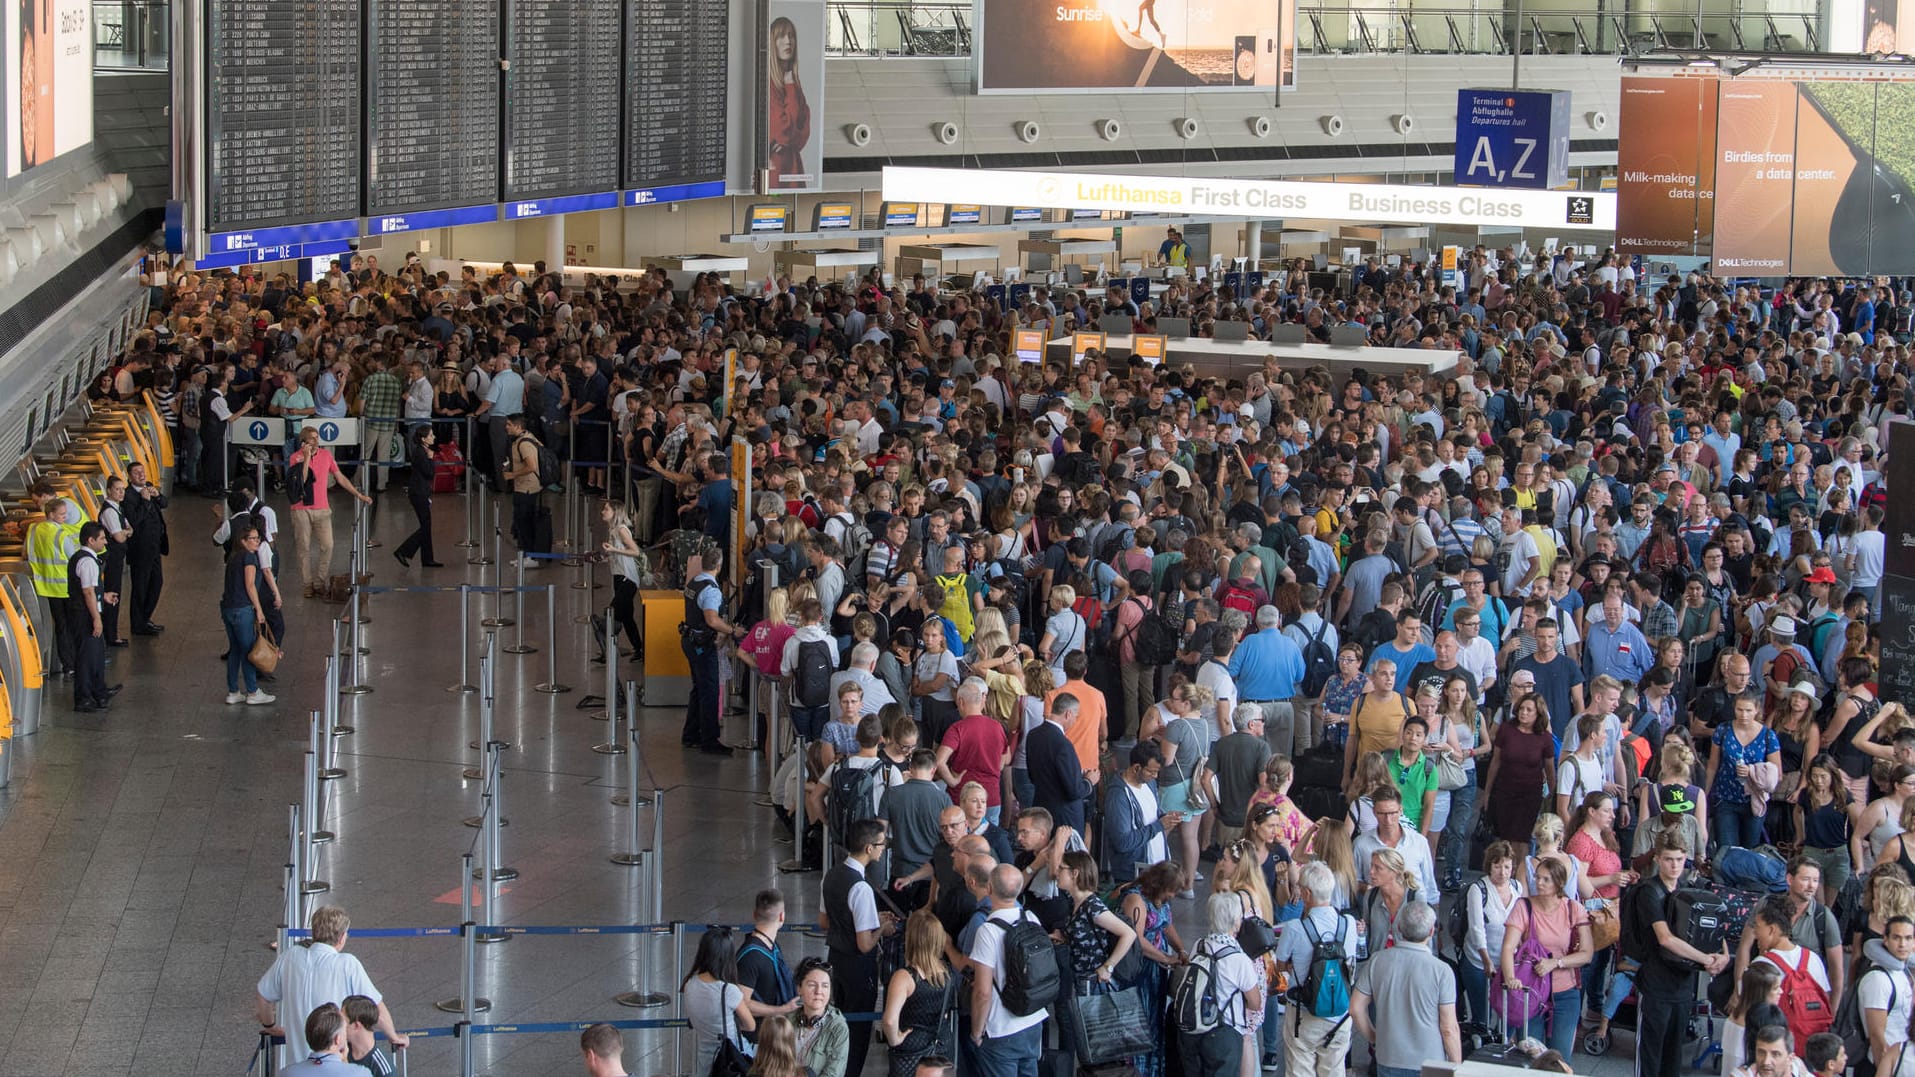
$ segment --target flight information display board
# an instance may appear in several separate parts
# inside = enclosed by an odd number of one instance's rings
[[[207,209],[209,229],[224,232],[358,217],[360,211],[361,101],[361,5],[358,0],[310,0],[289,4],[266,4],[251,0],[211,0],[208,6],[207,99]]]
[[[621,0],[577,0],[561,6],[527,0],[505,0],[508,10],[506,93],[505,199],[509,201],[613,190],[619,186]]]
[[[367,144],[367,213],[374,216],[494,203],[498,201],[500,50],[499,0],[374,0],[368,5],[369,125]]]
[[[726,172],[727,56],[730,5],[706,0],[626,0],[625,83],[626,87],[624,187],[647,188],[676,184],[721,181]]]

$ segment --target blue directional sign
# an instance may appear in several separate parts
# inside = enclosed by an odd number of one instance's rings
[[[1453,171],[1458,185],[1543,189],[1559,188],[1568,182],[1571,95],[1568,91],[1520,91],[1489,89],[1459,89]]]
[[[726,193],[724,180],[671,185],[625,191],[624,204],[630,206],[657,204],[721,196]]]
[[[248,429],[249,434],[254,438],[263,440],[269,435],[269,425],[265,422],[260,420],[256,420],[249,424]]]
[[[620,200],[618,191],[508,202],[503,215],[505,220],[517,220],[588,211],[617,208]]]
[[[267,248],[326,241],[352,240],[359,236],[359,220],[346,220],[257,229],[244,232],[215,233],[208,236],[208,257],[250,249]]]
[[[386,235],[418,230],[496,222],[499,218],[499,206],[489,203],[484,205],[379,216],[368,218],[368,235]]]

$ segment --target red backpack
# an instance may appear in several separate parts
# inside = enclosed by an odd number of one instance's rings
[[[1250,591],[1232,584],[1226,584],[1219,596],[1219,606],[1225,609],[1234,609],[1253,615],[1256,611],[1255,597]]]
[[[1781,955],[1781,951],[1772,950],[1764,954],[1764,958],[1778,967],[1783,975],[1780,1007],[1784,1014],[1799,1055],[1804,1055],[1809,1036],[1830,1030],[1834,1023],[1834,1014],[1826,988],[1815,979],[1810,968],[1810,950],[1799,946],[1796,967],[1791,967]]]

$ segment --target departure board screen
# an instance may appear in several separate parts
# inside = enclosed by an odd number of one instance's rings
[[[367,151],[368,215],[375,216],[498,202],[500,0],[374,0],[368,5],[369,131]]]
[[[226,231],[356,218],[360,213],[361,99],[361,6],[358,0],[305,0],[299,3],[261,3],[256,0],[211,0],[208,6],[207,135],[207,211],[211,230]]]
[[[723,180],[726,171],[727,57],[730,5],[709,0],[627,0],[625,144],[624,185],[631,189]]]
[[[614,190],[619,184],[621,0],[578,0],[562,5],[522,0],[505,0],[508,9],[506,90],[507,134],[504,198],[508,201]]]

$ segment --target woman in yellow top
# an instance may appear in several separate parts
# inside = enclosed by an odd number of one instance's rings
[[[1412,713],[1403,695],[1396,690],[1396,662],[1383,657],[1369,669],[1369,690],[1357,699],[1352,708],[1349,737],[1345,744],[1344,789],[1346,797],[1353,796],[1357,761],[1368,752],[1387,752],[1398,747],[1403,723]]]

